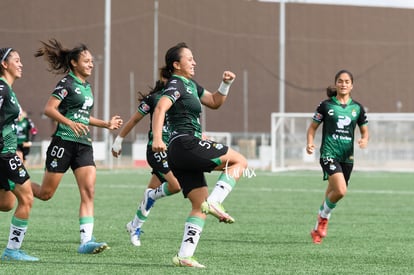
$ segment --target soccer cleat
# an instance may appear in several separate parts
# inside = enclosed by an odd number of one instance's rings
[[[80,245],[78,249],[78,253],[83,254],[97,254],[105,250],[111,248],[104,242],[99,243],[92,240]]]
[[[126,226],[127,231],[130,235],[130,239],[131,243],[135,246],[141,246],[140,235],[144,232],[139,229],[141,228],[137,228],[135,229],[132,225],[132,221],[126,224]]]
[[[144,216],[147,216],[149,211],[153,205],[155,201],[156,200],[152,199],[149,195],[149,192],[153,190],[153,189],[147,188],[144,194],[144,197],[141,203],[141,207],[140,209]]]
[[[322,239],[318,232],[316,230],[312,230],[310,234],[313,240],[313,243],[316,244],[320,244],[322,243]]]
[[[1,260],[4,261],[39,261],[39,259],[35,257],[28,255],[23,251],[19,249],[10,249],[6,248],[2,254],[1,256]]]
[[[318,222],[317,229],[316,229],[320,237],[322,238],[326,237],[327,233],[328,223],[328,219],[326,218],[322,218],[319,214],[318,217]]]
[[[201,211],[205,214],[210,214],[216,217],[220,222],[229,223],[234,223],[235,219],[228,214],[227,213],[221,203],[216,202],[212,202],[204,201],[201,205]]]
[[[205,268],[205,266],[201,264],[193,257],[180,257],[177,255],[173,257],[173,263],[177,266],[190,267],[201,268]]]

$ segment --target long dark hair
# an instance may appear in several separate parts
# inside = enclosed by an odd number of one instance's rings
[[[329,85],[326,89],[326,94],[328,98],[330,98],[337,95],[337,90],[335,86],[330,85],[330,87]]]
[[[15,51],[13,48],[9,47],[5,48],[0,48],[0,58],[1,62],[0,63],[4,62],[2,61],[7,61],[10,56],[11,53]],[[1,63],[0,66],[0,75],[3,76],[4,74],[4,69]]]
[[[138,102],[140,102],[146,97],[151,94],[156,93],[163,90],[165,87],[166,83],[171,76],[164,71],[165,70],[160,69],[159,76],[160,79],[155,82],[155,86],[150,88],[149,92],[148,92],[145,94],[139,91],[138,92]]]
[[[174,62],[180,61],[181,55],[181,50],[184,48],[188,48],[187,44],[185,42],[181,42],[170,48],[167,52],[165,56],[165,66],[164,66],[159,70],[161,70],[161,74],[166,77],[166,79],[172,78],[171,77],[174,72],[174,65],[173,67]]]
[[[49,63],[49,71],[53,72],[56,74],[67,74],[69,71],[74,69],[71,60],[78,62],[81,53],[88,50],[87,46],[83,44],[80,45],[71,49],[64,48],[60,42],[55,39],[51,39],[47,42],[40,41],[43,46],[37,50],[34,56],[39,57],[44,56],[45,60]]]
[[[347,70],[343,69],[339,71],[338,71],[335,76],[335,84],[341,74],[345,73],[346,75],[347,73],[350,78],[352,83],[354,82],[353,76],[351,72]]]

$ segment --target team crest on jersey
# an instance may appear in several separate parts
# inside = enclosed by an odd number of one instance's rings
[[[357,113],[355,109],[353,109],[351,113],[352,116],[355,117],[356,117]]]
[[[27,173],[26,170],[20,167],[19,170],[19,177],[23,178],[24,177],[25,177]]]
[[[50,164],[50,165],[52,168],[56,168],[58,166],[57,159],[54,159]]]
[[[217,150],[221,150],[223,148],[223,144],[219,143],[215,143],[214,146]]]

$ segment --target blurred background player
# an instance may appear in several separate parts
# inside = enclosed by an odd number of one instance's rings
[[[353,169],[354,157],[354,149],[355,129],[358,125],[361,135],[358,144],[361,149],[367,146],[369,137],[366,113],[362,105],[351,98],[351,92],[353,88],[353,75],[348,70],[341,70],[335,76],[335,90],[332,86],[327,88],[327,95],[329,99],[323,101],[317,108],[307,132],[307,144],[306,149],[308,154],[313,154],[315,149],[314,138],[318,127],[323,123],[322,138],[322,143],[320,149],[320,162],[323,172],[323,179],[328,180],[328,184],[323,202],[319,209],[316,225],[311,232],[312,242],[319,245],[327,234],[328,223],[331,213],[338,203],[346,194],[351,173]]]
[[[28,117],[26,112],[22,109],[20,114],[18,118],[15,122],[16,126],[17,142],[17,155],[22,159],[24,164],[26,165],[26,160],[27,156],[30,152],[30,150],[33,141],[38,132],[36,127],[32,120]]]
[[[161,77],[156,83],[155,87],[146,95],[140,94],[139,105],[137,110],[131,117],[121,130],[114,142],[112,148],[112,153],[114,157],[118,157],[121,153],[123,140],[134,127],[148,114],[150,114],[150,128],[148,132],[148,140],[146,154],[147,160],[152,169],[152,175],[148,187],[144,193],[144,197],[140,203],[132,221],[126,224],[126,228],[130,235],[130,240],[133,245],[137,246],[141,246],[140,236],[142,232],[141,228],[147,219],[151,209],[155,201],[160,198],[174,194],[180,191],[181,187],[169,167],[167,159],[167,152],[156,152],[152,151],[152,141],[153,137],[151,124],[153,111],[164,90],[166,79]],[[163,140],[168,144],[170,133],[166,124],[163,128]]]

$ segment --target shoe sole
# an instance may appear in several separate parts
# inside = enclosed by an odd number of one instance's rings
[[[322,238],[317,231],[313,230],[310,233],[312,240],[314,244],[321,244],[322,242]],[[319,241],[318,239],[315,240],[316,237],[319,237]],[[318,236],[315,235],[317,234]]]
[[[182,260],[176,257],[174,259],[173,257],[173,262],[175,266],[179,267],[183,267],[200,268],[205,268],[205,266],[200,264],[201,263],[196,263],[199,265],[186,264],[185,260]]]
[[[221,222],[227,223],[230,224],[235,222],[235,219],[229,215],[225,213],[223,213],[218,209],[215,208],[214,205],[211,205],[207,203],[203,203],[201,206],[201,209],[202,213],[206,214],[210,214],[217,218]]]
[[[92,253],[93,254],[98,254],[104,251],[105,250],[107,250],[111,248],[106,244],[104,244],[102,245],[101,246],[94,249]]]

